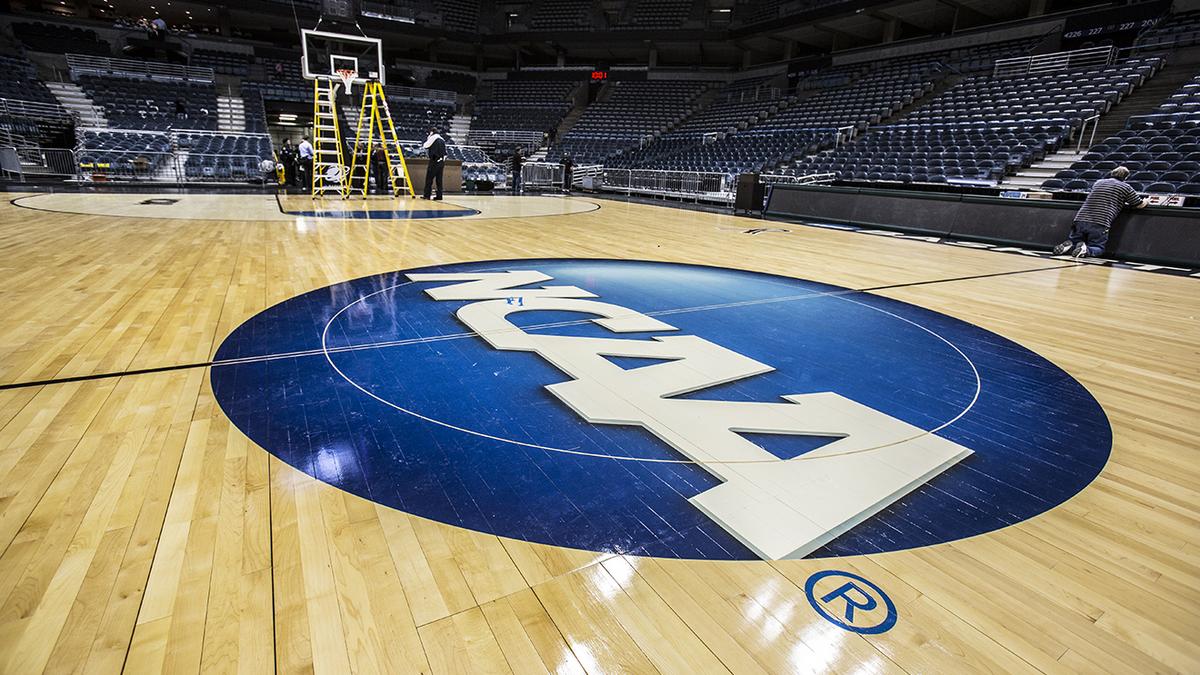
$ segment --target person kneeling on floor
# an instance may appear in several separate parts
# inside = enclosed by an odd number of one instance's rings
[[[1123,207],[1144,208],[1148,202],[1123,180],[1129,176],[1129,169],[1122,165],[1110,171],[1109,177],[1096,181],[1075,217],[1068,239],[1057,245],[1053,250],[1054,255],[1069,254],[1074,257],[1098,256],[1104,253],[1111,226]]]

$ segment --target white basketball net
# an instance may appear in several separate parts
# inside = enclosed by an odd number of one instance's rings
[[[354,81],[357,76],[357,71],[352,69],[336,69],[336,74],[342,82],[344,89],[347,94],[351,94],[351,88]]]

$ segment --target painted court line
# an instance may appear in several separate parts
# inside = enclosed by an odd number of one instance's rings
[[[477,337],[475,332],[458,333],[336,347],[325,349],[321,348],[232,359],[212,360],[148,368],[0,384],[0,391],[166,372],[198,368],[245,364],[345,352]],[[644,312],[649,316],[665,316],[681,313],[776,302],[782,302],[815,297],[834,297],[885,290],[1004,276],[1008,276],[1078,267],[1080,262],[1063,265],[904,283],[835,291],[821,292],[720,304]],[[522,330],[535,330],[588,324],[592,319],[575,320],[532,325]]]

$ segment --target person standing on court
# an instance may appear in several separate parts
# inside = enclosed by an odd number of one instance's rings
[[[520,147],[516,147],[511,158],[511,189],[514,194],[519,194],[521,191],[521,175],[523,159]]]
[[[1148,204],[1124,179],[1129,176],[1129,169],[1122,165],[1110,171],[1109,177],[1096,181],[1075,217],[1068,239],[1057,245],[1053,250],[1054,255],[1069,254],[1074,257],[1099,256],[1103,253],[1107,243],[1111,226],[1123,207],[1142,208]]]
[[[371,158],[373,166],[371,170],[374,175],[377,194],[386,195],[392,193],[392,187],[389,173],[388,160],[383,143],[378,143],[375,147]]]
[[[570,193],[573,185],[573,173],[574,163],[569,154],[564,154],[561,161],[563,172],[563,192]]]
[[[301,170],[300,175],[302,183],[302,187],[306,189],[311,188],[312,182],[313,161],[314,153],[313,147],[305,135],[298,146],[298,154]]]
[[[291,138],[284,139],[279,154],[280,163],[284,166],[284,180],[286,185],[290,186],[294,186],[298,184],[296,175],[297,165],[297,155],[296,148],[292,145]]]
[[[427,151],[428,161],[423,197],[427,200],[431,199],[432,188],[435,180],[437,184],[437,193],[433,200],[443,200],[443,172],[446,153],[446,145],[444,140],[438,132],[436,127],[430,127],[428,137],[422,147]]]

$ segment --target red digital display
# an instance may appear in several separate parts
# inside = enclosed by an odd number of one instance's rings
[[[608,71],[592,71],[591,75],[591,79],[594,81],[606,80],[608,77]]]

